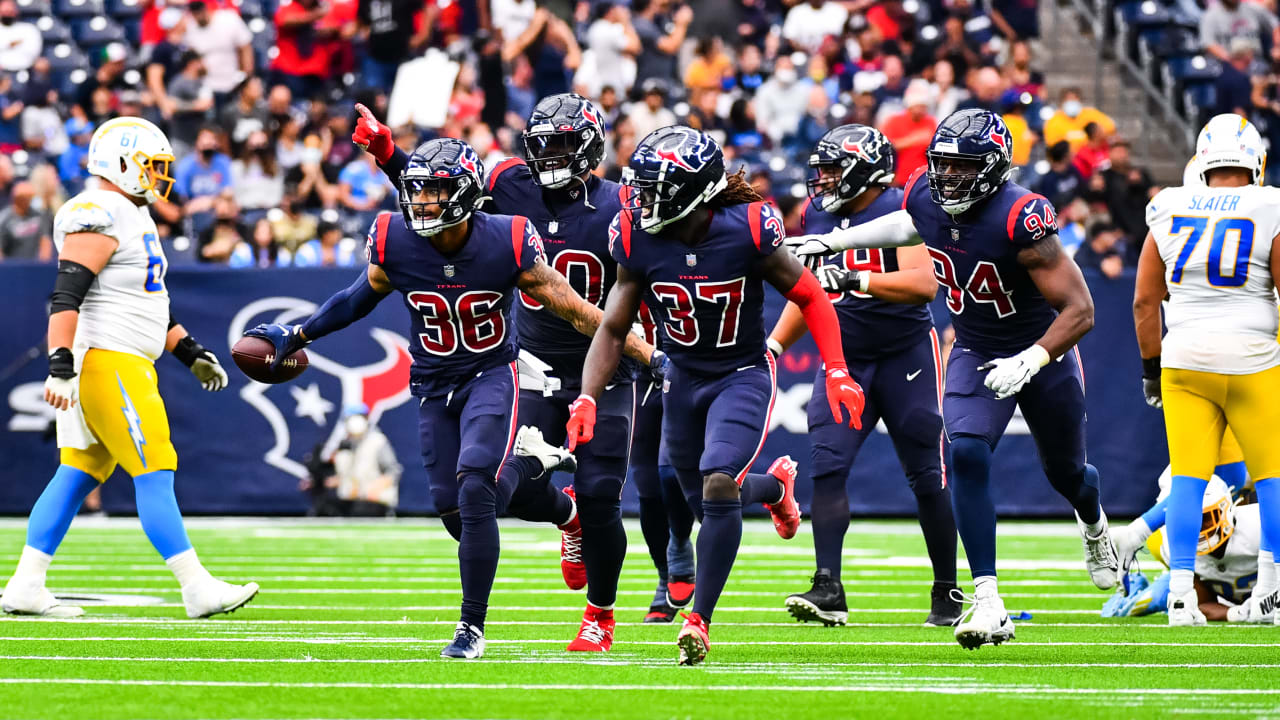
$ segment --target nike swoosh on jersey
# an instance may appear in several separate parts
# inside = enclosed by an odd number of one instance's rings
[[[907,382],[913,381],[917,376],[919,376],[923,369],[919,369],[915,371],[906,375]]]

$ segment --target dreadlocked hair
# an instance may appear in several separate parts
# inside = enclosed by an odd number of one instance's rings
[[[722,208],[760,201],[764,199],[746,179],[746,168],[742,167],[736,173],[727,175],[727,186],[709,201],[709,205],[714,208]]]

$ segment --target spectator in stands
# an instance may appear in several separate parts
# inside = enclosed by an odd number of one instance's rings
[[[151,94],[151,100],[165,120],[171,119],[177,108],[175,102],[168,96],[168,86],[182,69],[182,56],[187,47],[184,40],[186,32],[187,17],[182,10],[171,6],[160,13],[158,21],[160,28],[165,32],[164,39],[152,47],[145,70],[145,83]]]
[[[254,73],[254,56],[251,44],[253,37],[244,21],[236,10],[231,8],[211,8],[207,0],[192,0],[187,7],[191,17],[183,40],[188,47],[200,54],[207,70],[207,82],[220,106],[228,99],[241,80]]]
[[[1277,25],[1277,19],[1273,13],[1266,10],[1262,4],[1237,0],[1219,0],[1210,3],[1200,18],[1199,25],[1200,42],[1205,52],[1225,63],[1231,62],[1229,48],[1232,38],[1250,40],[1255,48],[1262,48],[1264,37],[1270,39]]]
[[[334,33],[333,28],[324,27],[321,21],[329,14],[330,6],[317,0],[296,0],[281,4],[275,15],[278,53],[272,63],[272,69],[276,76],[276,81],[289,87],[295,97],[311,98],[323,91],[325,81],[330,73],[327,41]]]
[[[877,115],[886,117],[890,114],[895,114],[904,108],[903,98],[908,82],[902,60],[899,56],[890,54],[885,56],[882,68],[884,82],[872,92],[878,106]]]
[[[385,200],[396,192],[395,188],[379,168],[372,154],[368,153],[361,153],[342,169],[338,179],[339,199],[342,207],[358,218],[357,224],[363,228],[372,222],[374,216]]]
[[[228,131],[233,151],[238,151],[251,135],[260,131],[265,133],[268,129],[270,119],[267,106],[263,99],[263,83],[259,77],[251,75],[245,77],[237,88],[235,95],[235,102],[227,104],[223,109],[219,118],[221,126]]]
[[[736,149],[740,152],[751,155],[759,151],[764,145],[764,137],[759,128],[752,103],[745,97],[738,97],[731,106],[727,123],[726,144]]]
[[[958,104],[960,109],[980,109],[999,114],[1003,109],[1001,100],[1005,89],[1005,82],[999,71],[992,67],[982,67],[971,75],[971,97]]]
[[[840,35],[848,18],[849,12],[841,3],[830,0],[804,0],[793,5],[787,13],[781,35],[795,46],[810,53],[817,52],[823,41],[829,35]]]
[[[933,82],[931,86],[931,96],[930,113],[937,118],[945,118],[957,110],[961,102],[965,101],[969,95],[967,90],[955,86],[955,77],[954,68],[948,60],[938,60],[933,67]]]
[[[643,100],[633,106],[629,114],[630,123],[637,139],[642,139],[651,132],[659,128],[674,125],[676,121],[675,114],[665,107],[665,91],[663,81],[652,79],[645,82]]]
[[[1104,185],[1105,204],[1114,222],[1123,231],[1127,238],[1135,243],[1139,243],[1146,237],[1145,207],[1154,194],[1154,184],[1148,172],[1132,163],[1130,141],[1118,137],[1110,145],[1108,166],[1101,173]]]
[[[314,216],[304,211],[299,190],[296,184],[286,183],[285,190],[278,211],[269,211],[268,216],[271,223],[272,233],[276,243],[284,250],[291,254],[304,244],[317,236],[318,222]]]
[[[512,128],[523,129],[527,119],[532,112],[538,99],[532,85],[533,76],[532,67],[525,55],[519,55],[511,64],[510,72],[505,81],[507,92],[507,117],[506,124]]]
[[[1051,146],[1062,140],[1068,141],[1073,154],[1089,140],[1084,130],[1089,123],[1096,123],[1106,137],[1115,133],[1115,125],[1111,118],[1096,108],[1084,105],[1079,88],[1067,87],[1060,93],[1058,111],[1045,123],[1043,134],[1045,142]]]
[[[955,15],[950,15],[945,21],[943,27],[943,38],[935,52],[935,59],[940,60],[947,60],[954,69],[957,77],[966,77],[970,68],[976,67],[980,64],[982,59],[978,53],[970,44],[965,32],[964,21]]]
[[[1083,243],[1086,235],[1084,225],[1089,216],[1089,209],[1087,203],[1081,198],[1077,197],[1068,203],[1061,204],[1053,203],[1058,210],[1057,221],[1059,239],[1068,255],[1073,257]]]
[[[232,184],[235,198],[239,206],[246,211],[265,211],[279,206],[283,196],[284,176],[278,165],[267,134],[262,130],[256,130],[246,139],[231,167]]]
[[[686,5],[681,4],[674,14],[668,15],[673,0],[638,0],[641,4],[633,21],[633,27],[641,42],[641,51],[637,61],[637,69],[635,81],[637,88],[648,79],[660,79],[670,86],[679,80],[677,54],[686,37],[689,26],[693,19],[693,11]]]
[[[1086,142],[1076,152],[1073,159],[1073,163],[1080,174],[1087,182],[1098,172],[1109,165],[1110,143],[1108,138],[1097,123],[1091,122],[1085,126]]]
[[[1252,78],[1252,103],[1258,121],[1258,129],[1263,132],[1269,143],[1269,147],[1280,149],[1280,43],[1273,45],[1270,52],[1270,65],[1265,72],[1260,72]],[[1280,162],[1268,162],[1266,169],[1266,184],[1272,185],[1280,184]]]
[[[490,0],[490,17],[493,28],[499,31],[505,42],[520,36],[532,21],[537,9],[537,4],[535,0]]]
[[[991,0],[988,6],[990,19],[1000,33],[1009,41],[1040,38],[1040,31],[1038,17],[1038,0]]]
[[[7,73],[0,73],[0,153],[9,154],[22,150],[22,139],[21,116],[25,106],[13,84],[13,77]]]
[[[232,268],[256,267],[260,268],[285,267],[290,265],[292,256],[290,252],[276,244],[271,221],[265,217],[261,217],[253,224],[249,240],[238,244],[233,250],[228,263]]]
[[[343,435],[333,456],[334,474],[337,480],[336,496],[347,505],[345,514],[358,517],[381,517],[393,515],[398,502],[398,486],[402,471],[390,441],[368,420],[369,409],[362,404],[343,409]]]
[[[772,76],[757,90],[754,101],[756,117],[760,131],[767,136],[775,147],[781,146],[783,139],[796,133],[807,108],[812,82],[807,78],[800,78],[790,56],[782,55],[776,59]]]
[[[280,132],[283,125],[293,116],[295,111],[292,107],[292,93],[288,87],[284,85],[277,84],[272,86],[268,92],[266,102],[267,113],[270,119],[269,133],[275,135]]]
[[[1123,250],[1123,233],[1117,226],[1106,220],[1098,220],[1088,227],[1088,241],[1081,244],[1074,255],[1074,259],[1082,270],[1096,270],[1109,279],[1115,279],[1122,275],[1125,265]]]
[[[748,95],[754,94],[767,78],[767,74],[762,69],[762,58],[760,48],[754,45],[744,45],[739,52],[736,71],[733,75],[731,90],[737,90]]]
[[[129,49],[123,43],[111,43],[101,50],[102,61],[96,72],[79,85],[75,101],[86,109],[97,125],[115,116],[118,105],[117,92],[130,87],[126,72],[126,63],[129,58]]]
[[[1003,94],[1001,101],[1003,108],[1003,119],[1013,139],[1012,156],[1013,165],[1020,168],[1025,167],[1030,163],[1033,149],[1039,142],[1039,135],[1029,126],[1027,115],[1033,99],[1029,92],[1009,90]]]
[[[240,220],[240,210],[229,188],[213,197],[213,222],[199,234],[198,255],[201,262],[212,263],[226,263],[236,247],[250,238],[247,229]]]
[[[54,258],[52,239],[52,217],[48,209],[37,209],[33,202],[36,198],[35,188],[31,182],[21,181],[13,186],[9,206],[0,212],[0,258],[48,261]]]
[[[720,90],[723,86],[725,78],[731,76],[733,71],[733,62],[724,51],[719,37],[700,37],[695,46],[694,56],[685,74],[685,86],[691,90]]]
[[[598,17],[590,26],[587,32],[586,46],[590,49],[594,57],[594,66],[588,70],[592,81],[589,86],[596,90],[591,95],[598,95],[598,88],[605,86],[626,87],[635,79],[635,58],[641,52],[641,42],[632,25],[628,0],[609,0],[596,5]]]
[[[187,216],[212,212],[216,198],[225,191],[230,190],[232,171],[230,158],[221,151],[221,138],[217,127],[207,126],[199,130],[195,140],[195,151],[179,158],[175,166],[173,193],[184,203],[184,211]]]
[[[927,112],[932,95],[928,82],[922,79],[911,80],[904,96],[905,110],[887,119],[880,129],[895,147],[897,162],[895,181],[898,185],[904,185],[912,173],[926,165],[926,152],[938,124],[936,119]]]
[[[317,238],[302,245],[295,254],[293,264],[297,267],[351,267],[365,260],[363,253],[364,247],[351,238],[343,236],[341,227],[335,223],[322,221],[319,226]]]
[[[0,71],[9,72],[16,72],[29,69],[40,55],[43,47],[42,35],[35,25],[20,20],[19,8],[14,0],[0,0]]]
[[[1043,100],[1045,88],[1044,74],[1031,68],[1032,58],[1032,53],[1030,44],[1024,40],[1017,40],[1010,44],[1008,61],[1003,69],[1005,85],[1008,89],[1020,93],[1027,93],[1039,100]]]
[[[214,107],[214,93],[207,83],[205,62],[200,54],[194,50],[186,50],[179,61],[181,70],[168,87],[168,97],[173,109],[168,134],[178,157],[188,154],[202,128],[207,122]]]
[[[51,162],[66,151],[69,145],[62,117],[59,112],[57,92],[45,83],[37,83],[29,78],[24,99],[24,109],[22,115],[22,131],[24,148],[35,157]],[[41,58],[39,62],[47,65],[47,59]]]
[[[439,12],[439,5],[421,0],[359,0],[357,17],[360,33],[363,37],[365,48],[361,54],[362,62],[359,80],[364,87],[388,92],[395,83],[398,67],[426,45]],[[420,11],[423,15],[420,29],[415,31],[415,19]]]
[[[1061,140],[1048,147],[1047,154],[1050,169],[1042,175],[1032,184],[1031,189],[1047,198],[1055,208],[1063,208],[1083,192],[1084,179],[1071,161],[1070,145],[1067,141]]]
[[[304,138],[297,166],[286,172],[286,183],[295,183],[303,207],[317,210],[337,207],[339,198],[338,183],[338,170],[325,162],[321,139],[318,135],[312,134]]]
[[[1215,79],[1217,102],[1215,114],[1232,113],[1248,118],[1252,107],[1252,84],[1251,77],[1262,74],[1262,68],[1253,68],[1256,51],[1256,47],[1250,39],[1243,37],[1233,37],[1229,43],[1229,59],[1222,67],[1221,74]]]
[[[278,164],[287,173],[297,167],[301,161],[305,148],[301,133],[305,122],[305,117],[302,113],[294,111],[286,113],[278,128],[275,147]]]
[[[69,141],[67,150],[58,158],[58,177],[69,193],[77,193],[83,190],[85,181],[89,176],[87,165],[88,148],[94,128],[78,107],[72,105],[71,112],[72,116],[66,121],[64,129]]]

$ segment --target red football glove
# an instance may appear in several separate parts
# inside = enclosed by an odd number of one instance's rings
[[[351,138],[353,143],[372,154],[380,164],[384,164],[393,156],[395,148],[391,130],[388,126],[378,121],[371,111],[364,104],[356,103],[355,108],[361,116],[357,121]]]
[[[826,390],[830,408],[837,423],[843,424],[842,405],[850,414],[850,426],[860,430],[862,426],[861,417],[865,404],[865,396],[862,388],[850,375],[846,367],[829,367],[826,372]]]
[[[568,450],[572,453],[580,442],[584,444],[589,442],[593,439],[596,420],[596,401],[590,395],[582,394],[569,406],[570,413],[567,425],[567,436]]]

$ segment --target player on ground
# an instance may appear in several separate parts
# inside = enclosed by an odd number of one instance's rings
[[[260,326],[246,333],[271,339],[282,357],[367,315],[390,291],[401,291],[413,325],[411,392],[420,399],[420,432],[423,456],[437,510],[458,539],[463,602],[454,640],[442,653],[443,657],[474,658],[484,653],[483,625],[499,555],[497,514],[509,508],[522,519],[568,524],[577,514],[569,499],[548,482],[550,469],[572,469],[568,452],[545,443],[536,429],[524,427],[517,438],[517,343],[507,318],[518,288],[587,334],[595,330],[603,313],[574,292],[563,276],[547,264],[540,235],[525,217],[486,214],[475,210],[483,196],[483,166],[470,145],[454,139],[436,139],[418,146],[399,176],[402,223],[380,214],[368,234],[370,264],[352,287],[334,296],[301,326]],[[628,355],[647,359],[654,349],[636,337],[627,346]],[[514,444],[517,457],[507,458]],[[522,482],[541,477],[541,483]]]
[[[1086,462],[1084,384],[1075,345],[1093,325],[1093,301],[1079,269],[1060,248],[1052,206],[1045,198],[1010,182],[1012,138],[1000,116],[985,110],[961,110],[942,122],[928,148],[928,171],[918,171],[907,183],[903,209],[861,225],[804,238],[798,254],[808,257],[861,248],[927,244],[936,275],[946,294],[957,337],[947,368],[942,414],[952,450],[952,479],[955,516],[975,584],[974,604],[954,632],[959,643],[969,649],[1013,639],[1014,627],[999,596],[996,579],[996,514],[989,486],[991,454],[1018,405],[1026,418],[1050,483],[1075,509],[1082,537],[1087,569],[1097,588],[1109,589],[1118,582],[1118,562],[1099,500],[1098,472]]]
[[[641,140],[622,177],[634,194],[609,229],[612,254],[618,263],[618,278],[607,303],[605,320],[594,338],[583,370],[582,394],[572,405],[568,428],[570,443],[592,441],[597,403],[614,372],[642,299],[661,319],[668,356],[659,371],[663,379],[663,445],[689,503],[702,522],[697,542],[697,580],[693,606],[678,636],[681,665],[702,662],[708,649],[708,624],[735,560],[742,533],[742,506],[752,502],[766,503],[781,537],[793,537],[801,519],[794,495],[794,462],[782,478],[746,475],[764,443],[776,389],[774,356],[766,349],[763,322],[763,281],[772,285],[800,306],[823,355],[830,408],[837,417],[846,409],[853,424],[860,426],[863,392],[850,378],[843,359],[835,310],[814,277],[785,249],[782,221],[739,174],[726,176],[722,151],[711,138],[684,126],[658,129]]]
[[[926,626],[950,626],[960,617],[960,605],[950,594],[956,587],[956,531],[943,460],[940,351],[928,304],[938,291],[928,250],[921,245],[897,249],[849,251],[815,271],[820,282],[830,295],[840,321],[844,354],[853,378],[869,393],[861,431],[834,421],[827,407],[823,383],[816,380],[808,411],[814,490],[811,512],[817,570],[810,591],[786,598],[787,609],[798,619],[844,625],[848,616],[841,576],[841,548],[850,520],[847,480],[858,450],[883,416],[918,506],[919,520],[935,575]],[[893,186],[895,161],[892,144],[876,129],[861,125],[845,125],[831,130],[820,139],[808,161],[815,174],[808,184],[810,198],[801,213],[802,230],[816,234],[865,222],[902,208],[903,191]],[[807,332],[797,306],[788,304],[767,342],[779,355]]]
[[[79,607],[61,605],[45,586],[46,574],[55,553],[85,497],[108,478],[118,464],[134,478],[138,517],[147,536],[179,581],[186,612],[191,619],[232,611],[246,604],[258,592],[258,584],[232,585],[216,579],[202,566],[186,534],[174,492],[175,453],[153,363],[166,349],[184,363],[207,391],[221,391],[229,380],[214,354],[196,342],[172,316],[165,280],[167,262],[147,205],[167,197],[174,182],[169,172],[175,160],[169,141],[157,127],[142,118],[118,117],[101,125],[90,140],[87,170],[99,179],[99,188],[80,193],[63,205],[54,219],[54,240],[59,252],[59,268],[51,300],[48,339],[50,368],[44,398],[56,408],[60,466],[31,511],[25,544],[18,567],[0,597],[4,612],[55,617],[75,617],[84,613]]]
[[[1268,540],[1280,536],[1280,450],[1270,435],[1280,419],[1274,399],[1280,391],[1280,350],[1275,295],[1276,277],[1280,276],[1280,210],[1280,190],[1261,186],[1266,152],[1257,130],[1241,116],[1226,114],[1214,117],[1199,134],[1196,160],[1203,185],[1164,189],[1147,206],[1148,233],[1140,259],[1134,301],[1134,318],[1143,365],[1143,388],[1149,404],[1164,408],[1173,477],[1166,513],[1171,568],[1169,624],[1179,626],[1204,624],[1194,587],[1198,508],[1216,461],[1225,428],[1230,427],[1243,452],[1249,475],[1254,479],[1262,521],[1259,566],[1275,564]],[[1169,333],[1161,338],[1161,300],[1170,298],[1164,317]]]

